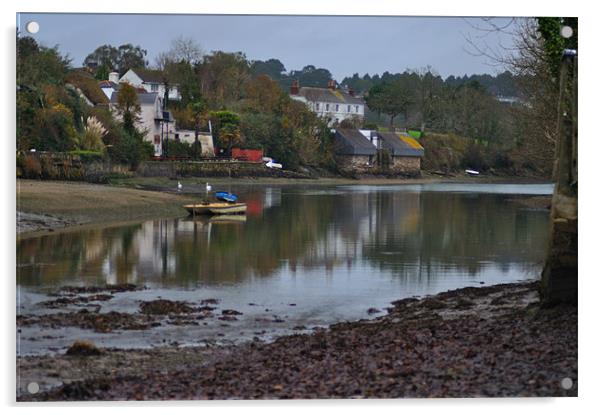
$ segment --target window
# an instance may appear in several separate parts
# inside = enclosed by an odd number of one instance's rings
[[[327,102],[326,107],[326,111],[329,111],[329,105]]]
[[[350,113],[351,111],[351,107],[349,104],[347,107],[347,112]]]
[[[319,111],[320,109],[320,103],[316,103],[315,105],[316,111]]]
[[[151,92],[157,92],[158,90],[158,84],[151,84]]]
[[[358,113],[359,111],[359,107],[357,104],[355,107],[355,112]]]
[[[336,104],[335,109],[336,112],[340,111],[339,110],[339,104]]]

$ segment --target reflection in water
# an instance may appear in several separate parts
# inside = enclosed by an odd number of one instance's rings
[[[370,280],[372,273],[387,274],[404,284],[410,282],[424,284],[454,276],[477,279],[493,268],[500,275],[520,271],[513,279],[537,275],[546,246],[548,217],[546,212],[526,210],[506,201],[508,194],[459,192],[453,193],[406,188],[360,191],[345,187],[310,189],[268,187],[246,193],[245,199],[253,208],[245,221],[197,219],[156,220],[134,225],[77,231],[22,240],[17,244],[18,284],[29,287],[48,287],[71,284],[132,283],[166,287],[192,287],[202,285],[228,285],[291,274],[301,278],[304,272],[323,270],[325,276],[344,273],[355,276],[349,282]]]

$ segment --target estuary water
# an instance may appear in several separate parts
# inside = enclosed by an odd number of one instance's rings
[[[54,298],[48,294],[64,286],[94,286],[129,283],[147,287],[140,291],[117,293],[110,300],[99,303],[101,311],[138,312],[140,301],[160,298],[198,303],[203,299],[219,299],[219,309],[234,309],[243,313],[236,321],[225,324],[219,321],[193,327],[163,325],[151,330],[98,333],[77,328],[54,328],[24,327],[18,338],[19,354],[34,354],[62,351],[75,339],[85,338],[110,347],[150,347],[172,342],[183,345],[242,341],[255,337],[270,339],[277,335],[324,326],[335,322],[361,319],[381,315],[390,302],[400,298],[432,294],[461,287],[489,285],[538,278],[543,264],[548,237],[549,211],[524,208],[516,199],[553,193],[553,185],[449,184],[427,184],[423,185],[289,186],[232,186],[231,190],[249,205],[247,215],[238,217],[161,219],[125,225],[80,229],[20,240],[17,244],[17,314],[55,313],[39,303]],[[78,311],[76,305],[67,311]]]

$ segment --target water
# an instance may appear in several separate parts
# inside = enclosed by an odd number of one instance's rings
[[[268,338],[288,332],[295,326],[321,326],[335,322],[369,317],[366,312],[371,306],[383,310],[393,299],[430,294],[461,287],[486,285],[537,278],[541,270],[548,236],[548,212],[526,209],[508,199],[552,193],[552,185],[431,184],[427,185],[365,186],[231,186],[248,205],[247,217],[221,220],[202,218],[155,220],[129,225],[72,231],[23,240],[17,242],[18,314],[53,313],[38,304],[49,298],[46,293],[64,285],[96,285],[130,283],[147,286],[149,290],[118,294],[110,301],[102,303],[102,312],[114,310],[136,312],[139,301],[159,297],[197,302],[205,298],[220,298],[222,308],[234,308],[245,313],[242,318],[226,327],[216,324],[192,328],[160,327],[148,333],[136,332],[101,334],[63,328],[59,330],[24,328],[20,344],[21,354],[32,354],[65,348],[74,338],[89,338],[104,345],[122,347],[143,347],[161,344],[165,338],[187,344],[199,344],[219,337],[220,341],[243,341],[265,330],[261,337]],[[266,321],[276,316],[286,321],[278,325]]]

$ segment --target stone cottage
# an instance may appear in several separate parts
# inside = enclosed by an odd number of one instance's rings
[[[351,172],[362,173],[369,172],[373,167],[377,151],[376,147],[368,140],[362,134],[359,130],[351,129],[344,129],[338,128],[335,130],[334,145],[335,159],[340,170],[344,172]]]
[[[389,159],[388,169],[391,173],[395,173],[407,175],[416,175],[420,174],[421,166],[421,160],[424,155],[424,148],[413,138],[405,135],[392,132],[376,132],[378,150],[386,153]]]

